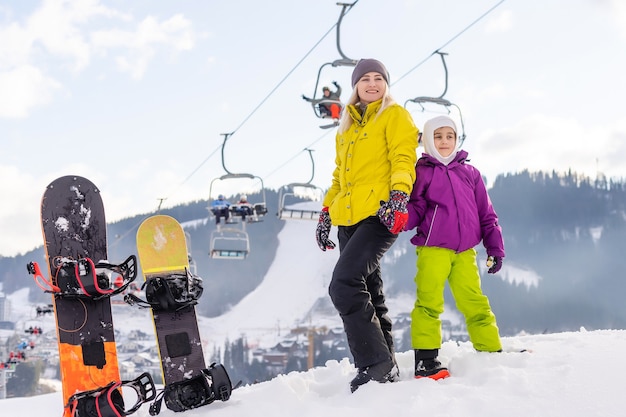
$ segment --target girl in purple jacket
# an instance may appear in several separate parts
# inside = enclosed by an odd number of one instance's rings
[[[487,296],[482,293],[475,247],[482,241],[488,256],[488,273],[494,274],[500,270],[505,255],[501,228],[480,173],[476,168],[466,163],[468,152],[458,149],[456,126],[453,120],[446,116],[439,116],[427,121],[424,126],[422,140],[425,151],[416,166],[416,179],[408,205],[409,218],[404,230],[417,229],[411,241],[417,248],[417,272],[415,279],[417,296],[412,314],[411,334],[415,357],[415,377],[445,378],[450,374],[437,358],[442,339],[440,315],[444,310],[444,287],[447,280],[459,311],[464,315],[470,340],[476,350],[490,352],[501,351],[501,342],[495,316],[492,311]]]

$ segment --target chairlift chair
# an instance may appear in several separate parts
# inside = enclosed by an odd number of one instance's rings
[[[222,259],[245,259],[250,251],[249,237],[246,228],[246,222],[242,221],[244,216],[241,210],[242,205],[236,203],[229,206],[229,221],[227,221],[226,227],[222,227],[219,223],[216,230],[211,233],[209,254],[211,258]],[[215,199],[214,192],[214,186],[217,181],[237,180],[240,179],[258,181],[260,186],[262,201],[250,204],[252,211],[252,215],[246,215],[246,220],[250,222],[258,222],[267,212],[266,196],[265,189],[262,178],[252,174],[246,173],[232,173],[226,167],[224,161],[224,148],[227,140],[233,133],[225,133],[222,148],[222,166],[227,173],[219,177],[215,178],[211,181],[209,193],[209,201],[211,202]],[[209,212],[212,213],[211,206],[209,205]]]
[[[459,144],[458,147],[462,145],[466,137],[462,113],[459,107],[444,97],[448,88],[448,71],[445,59],[445,53],[438,50],[432,53],[440,56],[444,68],[445,80],[444,90],[438,97],[420,96],[406,100],[404,106],[406,108],[409,102],[417,103],[421,108],[421,112],[426,111],[426,107],[424,105],[429,103],[445,107],[448,114],[452,113],[451,112],[450,108],[453,107],[457,110],[461,127],[460,135],[458,135]]]
[[[231,227],[219,227],[211,233],[210,246],[209,254],[211,258],[216,259],[244,260],[248,255],[250,251],[249,239],[247,234],[245,231],[245,223],[242,223],[242,229]]]
[[[312,154],[312,149],[304,148],[309,154],[312,169],[310,179],[306,182],[295,182],[282,186],[279,191],[278,202],[278,214],[279,219],[297,219],[318,220],[322,208],[321,203],[325,191],[311,183],[315,175],[315,171],[314,160]],[[293,201],[298,198],[295,190],[303,190],[305,195],[308,192],[310,198],[312,195],[311,201],[318,201],[320,204],[303,203],[299,201]]]
[[[321,198],[304,203],[294,200],[298,198],[296,190],[299,188],[309,191],[323,198],[324,192],[320,187],[307,183],[292,183],[283,186],[280,188],[278,200],[279,202],[278,217],[281,219],[291,219],[318,220],[322,209]],[[313,201],[320,203],[313,205]]]
[[[260,184],[260,194],[262,200],[254,203],[248,203],[252,211],[249,221],[252,222],[257,222],[262,221],[262,217],[268,212],[267,208],[265,187],[264,186],[262,178],[251,174],[243,173],[228,173],[212,180],[211,183],[209,193],[209,201],[212,201],[216,198],[213,194],[213,188],[216,181],[223,181],[233,179],[244,179],[257,180]],[[230,216],[229,218],[231,222],[239,222],[243,216],[241,208],[245,205],[241,203],[230,203]],[[211,208],[209,205],[208,209],[211,213]]]
[[[317,95],[323,69],[327,66],[338,67],[342,66],[355,67],[358,61],[347,57],[342,50],[340,43],[341,23],[344,17],[347,13],[358,1],[358,0],[352,3],[337,3],[337,5],[342,7],[336,26],[336,44],[338,52],[341,58],[325,63],[319,68],[313,94],[313,100],[311,103],[316,117],[323,119],[331,117],[323,113],[319,106],[322,104],[338,104],[343,111],[344,104],[339,100],[325,100]],[[336,126],[337,122],[332,124],[319,126],[322,128],[326,128]]]

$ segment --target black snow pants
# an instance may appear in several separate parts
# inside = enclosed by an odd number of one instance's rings
[[[334,269],[329,288],[329,294],[335,307],[342,318],[349,346],[357,368],[364,368],[389,359],[393,359],[392,323],[387,314],[380,265],[381,258],[397,239],[397,235],[393,234],[382,224],[377,216],[371,216],[352,226],[339,226],[338,233],[340,256]]]

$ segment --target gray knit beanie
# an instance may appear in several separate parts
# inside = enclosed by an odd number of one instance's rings
[[[352,86],[354,87],[363,75],[370,72],[375,72],[380,73],[389,85],[389,74],[383,63],[375,59],[360,59],[352,72]]]

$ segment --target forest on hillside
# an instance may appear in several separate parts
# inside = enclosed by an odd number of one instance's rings
[[[623,180],[592,179],[569,172],[565,174],[523,172],[515,175],[505,175],[498,177],[490,191],[491,198],[499,211],[509,258],[516,262],[521,262],[541,275],[543,279],[538,288],[530,290],[521,297],[510,288],[496,288],[493,306],[502,311],[500,319],[517,325],[512,328],[549,332],[565,330],[577,330],[582,326],[592,329],[601,328],[626,328],[626,305],[623,301],[625,286],[626,259],[623,255],[623,243],[626,237],[626,185]]]
[[[621,252],[626,235],[626,184],[623,180],[599,178],[593,179],[570,172],[523,172],[499,175],[489,191],[504,232],[506,252],[505,265],[533,271],[541,277],[538,286],[516,285],[493,276],[483,276],[483,288],[489,296],[503,334],[514,334],[522,330],[535,333],[597,328],[626,328],[626,305],[622,299],[626,289],[624,277],[626,258]],[[212,278],[205,281],[205,288],[198,311],[205,316],[217,316],[235,304],[262,281],[275,256],[279,233],[285,221],[277,218],[279,192],[265,189],[268,212],[262,223],[254,225],[254,233],[250,233],[250,245],[254,249],[246,260],[235,262],[211,259],[208,254],[210,232],[214,226],[209,222],[198,221],[195,226],[189,229],[191,252],[200,274]],[[49,302],[49,296],[38,289],[26,272],[26,262],[43,259],[43,249],[39,249],[13,258],[0,257],[0,280],[4,292],[9,293],[26,286],[31,287],[32,302]],[[383,265],[388,295],[404,292],[412,294],[414,290],[415,259],[414,250],[409,242],[410,233],[402,233],[395,246],[407,253]],[[110,261],[123,260],[131,253],[135,253],[135,232],[142,220],[155,213],[145,213],[108,225]],[[199,200],[161,211],[176,218],[181,223],[208,219],[207,200]],[[250,194],[249,201],[258,201],[259,196]]]

